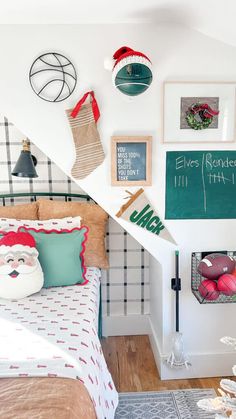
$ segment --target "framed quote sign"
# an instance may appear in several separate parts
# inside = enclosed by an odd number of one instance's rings
[[[152,137],[148,136],[112,136],[111,153],[111,182],[113,186],[150,186],[152,182],[151,169],[151,153]]]

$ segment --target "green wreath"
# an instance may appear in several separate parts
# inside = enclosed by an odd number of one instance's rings
[[[190,127],[195,130],[200,130],[208,128],[212,122],[213,118],[207,118],[201,117],[201,116],[199,113],[201,120],[201,121],[196,120],[195,114],[189,113],[187,111],[186,120],[187,122]]]
[[[196,130],[200,130],[208,128],[211,124],[214,116],[219,114],[219,111],[215,111],[207,104],[196,103],[192,105],[191,105],[186,112],[186,119],[187,123],[192,129]],[[200,120],[195,118],[197,114],[200,118]]]

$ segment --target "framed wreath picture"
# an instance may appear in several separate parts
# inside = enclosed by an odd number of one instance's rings
[[[111,139],[111,184],[114,186],[150,186],[152,182],[151,155],[152,137],[148,136],[113,136]]]
[[[201,142],[205,143],[210,142],[235,142],[236,82],[166,82],[164,85],[163,110],[163,141],[175,143]]]

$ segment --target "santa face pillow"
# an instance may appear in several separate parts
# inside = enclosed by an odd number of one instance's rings
[[[36,246],[35,239],[29,233],[19,232],[11,232],[8,233],[0,239],[0,298],[11,299],[19,299],[24,298],[39,291],[43,285],[43,273],[38,258],[38,253]]]

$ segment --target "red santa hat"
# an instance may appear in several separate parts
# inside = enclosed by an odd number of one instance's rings
[[[0,239],[0,253],[2,254],[6,254],[12,251],[13,252],[24,252],[28,253],[32,255],[38,255],[38,252],[36,248],[36,243],[34,237],[30,234],[26,232],[9,232]]]
[[[149,58],[144,54],[138,51],[136,51],[126,46],[124,46],[120,48],[114,53],[113,58],[116,62],[111,65],[109,59],[105,59],[104,64],[105,68],[108,69],[112,70],[112,79],[115,80],[116,76],[121,69],[126,66],[130,64],[142,64],[146,66],[151,69],[152,65],[152,64]]]

